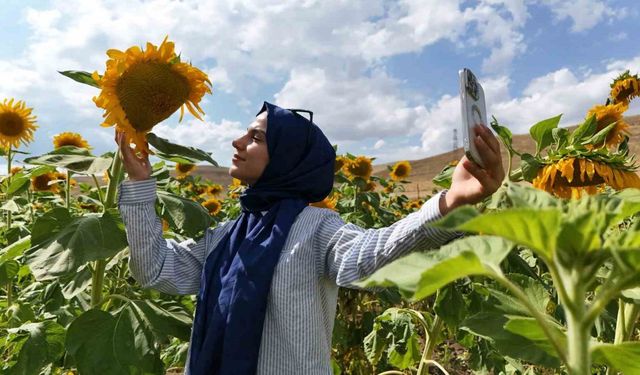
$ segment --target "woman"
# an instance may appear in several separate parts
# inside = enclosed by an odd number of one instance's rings
[[[475,141],[489,169],[483,169],[464,158],[455,169],[451,189],[435,196],[425,203],[420,210],[386,228],[366,229],[344,222],[335,211],[308,206],[309,202],[322,200],[330,193],[333,183],[335,152],[322,132],[315,124],[296,113],[265,102],[260,112],[245,134],[231,143],[236,150],[229,173],[249,185],[240,198],[243,211],[238,219],[207,229],[203,239],[180,243],[162,238],[162,225],[155,213],[156,186],[147,156],[137,158],[132,149],[123,145],[121,135],[117,138],[129,179],[120,185],[119,203],[130,246],[130,268],[133,275],[143,286],[174,294],[198,294],[197,305],[187,365],[187,374],[332,375],[330,360],[331,339],[339,286],[349,286],[393,260],[414,250],[436,248],[452,238],[452,234],[424,225],[440,218],[456,206],[477,202],[495,192],[504,177],[498,142],[487,127],[480,129]]]

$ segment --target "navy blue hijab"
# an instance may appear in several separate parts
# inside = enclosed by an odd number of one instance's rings
[[[254,375],[256,371],[270,285],[281,251],[291,227],[297,216],[309,203],[322,200],[329,194],[333,186],[335,151],[320,129],[310,121],[296,113],[265,102],[259,114],[267,110],[267,142],[269,162],[261,176],[255,184],[247,188],[240,198],[242,212],[216,247],[205,260],[198,297],[190,350],[189,371],[190,375]]]

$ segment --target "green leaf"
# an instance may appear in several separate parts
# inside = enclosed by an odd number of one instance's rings
[[[596,134],[589,138],[581,142],[582,145],[592,144],[595,145],[604,143],[605,140],[609,132],[613,129],[614,129],[617,124],[617,122],[613,122],[606,127],[596,133]]]
[[[522,171],[522,175],[525,180],[531,182],[537,176],[538,172],[543,166],[534,156],[524,152],[521,156],[521,162],[520,167]]]
[[[531,137],[535,140],[536,144],[536,156],[553,141],[553,136],[552,132],[554,128],[557,128],[559,122],[562,115],[558,115],[558,116],[543,120],[537,123],[530,128],[530,133]]]
[[[95,81],[92,76],[92,74],[87,72],[70,70],[71,71],[59,71],[59,73],[80,83],[81,83],[98,88],[101,88]]]
[[[0,250],[0,262],[3,262],[7,260],[13,259],[23,254],[23,252],[31,246],[31,236],[26,236],[14,242],[8,246]]]
[[[15,213],[19,212],[20,211],[19,207],[15,202],[13,199],[8,199],[1,207],[0,205],[0,210],[9,211]]]
[[[112,158],[95,156],[91,155],[89,151],[85,149],[72,146],[64,146],[44,155],[28,158],[24,160],[25,163],[37,165],[45,165],[54,166],[67,169],[76,173],[88,175],[94,174],[101,175],[109,168],[112,162]]]
[[[536,320],[530,317],[523,317],[509,317],[509,320],[505,323],[504,327],[507,331],[526,338],[531,341],[537,346],[552,356],[557,357],[557,353],[553,345],[548,339],[543,330]],[[562,347],[567,347],[567,338],[565,332],[557,325],[552,323],[548,325],[551,327],[551,334],[557,342],[559,342]]]
[[[571,133],[568,143],[573,145],[580,144],[584,138],[590,138],[596,132],[597,126],[596,115],[594,114],[586,120]]]
[[[513,149],[512,142],[512,132],[507,127],[499,125],[495,117],[492,117],[492,121],[489,123],[507,149],[511,151],[512,154],[519,154]]]
[[[568,137],[569,139],[568,130],[564,128],[555,128],[552,130],[552,134],[553,142],[558,146],[555,148],[560,149],[565,148],[569,142]]]
[[[533,209],[560,207],[562,202],[546,191],[528,186],[512,183],[508,183],[507,190],[507,195],[511,203],[514,208],[535,208]]]
[[[553,254],[556,250],[558,235],[560,230],[561,212],[555,209],[533,209],[515,208],[502,211],[486,213],[464,221],[465,217],[469,217],[467,212],[452,211],[449,215],[455,215],[456,218],[445,218],[432,225],[462,231],[498,236],[530,248],[547,260],[551,259]],[[460,223],[454,227],[450,227],[450,223]]]
[[[29,323],[25,324],[17,328],[7,329],[11,333],[19,335],[19,341],[21,346],[17,361],[9,370],[8,375],[26,375],[39,374],[45,366],[60,359],[64,352],[65,331],[63,327],[54,321],[43,321],[45,322]]]
[[[624,374],[634,374],[638,372],[640,361],[640,342],[625,342],[618,344],[598,344],[591,347],[593,363],[604,364],[617,370]]]
[[[6,285],[10,281],[17,275],[20,268],[20,264],[14,260],[7,260],[0,263],[0,285]]]
[[[70,355],[74,357],[78,369],[81,374],[94,375],[129,375],[128,366],[136,364],[134,346],[135,339],[132,331],[124,329],[116,330],[117,320],[109,313],[96,309],[92,309],[85,312],[74,320],[68,328],[65,346]]]
[[[369,362],[375,365],[379,362],[385,352],[387,354],[388,362],[392,365],[400,369],[406,369],[415,365],[421,358],[415,326],[413,322],[413,316],[407,309],[390,308],[375,319],[371,333],[364,339],[364,343],[365,353]]]
[[[147,141],[160,152],[157,156],[167,160],[171,160],[171,158],[176,157],[186,160],[194,164],[200,161],[205,161],[217,167],[218,165],[216,161],[211,158],[211,153],[196,148],[175,144],[150,132],[146,136]]]
[[[31,245],[36,246],[48,240],[51,235],[58,232],[72,221],[73,219],[67,209],[62,207],[56,207],[46,212],[34,222],[31,238]]]
[[[456,167],[455,165],[451,165],[449,164],[442,169],[432,180],[433,183],[441,187],[446,189],[450,188],[452,181],[452,176],[454,171]]]
[[[548,353],[542,349],[534,342],[523,336],[507,331],[504,327],[509,321],[509,317],[495,310],[489,310],[480,312],[466,319],[461,325],[461,329],[465,330],[475,335],[492,341],[497,350],[504,356],[520,359],[539,365],[547,367],[556,368],[560,366],[560,362],[555,356]]]
[[[395,285],[405,296],[415,300],[420,300],[431,295],[441,288],[453,281],[471,275],[481,275],[499,271],[499,264],[512,248],[512,244],[498,237],[480,236],[473,236],[464,238],[443,246],[438,250],[421,253],[415,252],[392,263],[380,269],[367,278],[355,284],[364,288],[379,286],[386,287]]]
[[[437,314],[446,324],[449,328],[454,329],[464,320],[467,314],[467,307],[461,292],[455,284],[450,284],[438,292],[435,304],[434,309]]]
[[[77,271],[65,277],[61,278],[60,282],[63,286],[61,290],[64,297],[69,300],[86,290],[86,289],[90,284],[92,280],[92,273],[88,266],[85,265],[80,267]]]
[[[132,302],[147,322],[148,322],[159,339],[166,335],[176,337],[184,341],[189,341],[192,321],[189,314],[183,310],[181,313],[174,311],[170,312],[156,302],[149,300],[136,300]]]
[[[7,196],[13,196],[18,195],[27,190],[32,177],[35,177],[55,170],[53,166],[43,165],[31,169],[27,171],[22,171],[13,176],[12,177],[11,182],[7,190]]]
[[[165,191],[159,190],[157,196],[161,206],[160,212],[160,216],[169,222],[170,227],[182,230],[188,236],[193,237],[211,225],[213,220],[205,208],[197,202],[169,193]]]
[[[38,219],[34,225],[34,232],[31,239],[37,244],[26,253],[26,261],[35,277],[39,281],[55,278],[75,271],[82,265],[95,260],[108,258],[116,254],[127,246],[126,235],[122,224],[107,212],[100,214],[88,214],[83,217],[73,219],[61,228],[57,227],[51,234],[41,241],[36,241],[36,235],[42,230],[38,228]]]

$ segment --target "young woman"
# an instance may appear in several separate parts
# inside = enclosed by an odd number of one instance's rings
[[[130,246],[130,270],[142,286],[173,294],[197,294],[197,305],[187,364],[186,374],[331,375],[330,351],[339,285],[347,287],[392,261],[412,251],[436,248],[453,238],[452,234],[427,226],[456,206],[477,202],[495,192],[504,177],[498,141],[487,127],[479,130],[475,142],[488,167],[484,170],[464,157],[455,169],[451,189],[434,196],[417,211],[386,228],[366,229],[344,222],[336,212],[307,205],[327,197],[333,186],[335,153],[329,141],[315,124],[296,113],[265,102],[260,112],[245,134],[232,142],[235,152],[229,174],[249,185],[240,198],[243,213],[237,219],[206,230],[204,237],[196,242],[191,240],[180,243],[163,239],[161,222],[155,214],[156,182],[150,178],[151,168],[147,157],[138,158],[130,147],[123,145],[121,135],[117,138],[129,178],[120,185],[119,203]]]

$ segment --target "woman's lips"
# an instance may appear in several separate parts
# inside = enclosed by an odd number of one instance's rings
[[[245,161],[245,160],[237,155],[234,154],[232,160],[233,161]]]

